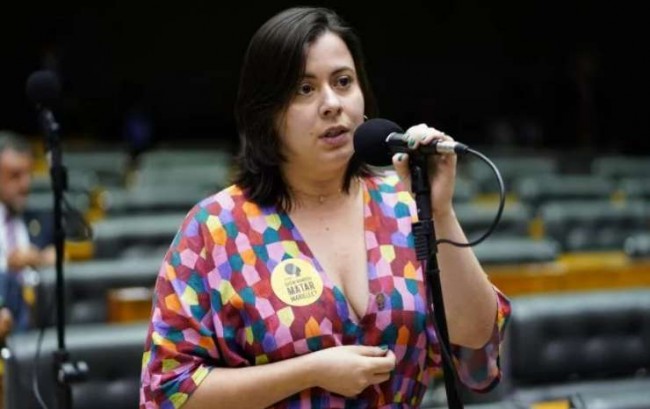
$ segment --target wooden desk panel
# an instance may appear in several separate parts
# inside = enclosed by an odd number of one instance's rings
[[[630,260],[621,252],[604,252],[602,253],[579,253],[562,255],[557,262],[549,263],[495,266],[486,266],[485,269],[491,280],[499,289],[507,295],[512,296],[543,292],[582,291],[601,289],[644,287],[650,287],[650,259],[640,260]]]

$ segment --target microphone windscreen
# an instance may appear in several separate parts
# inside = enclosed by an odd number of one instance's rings
[[[393,132],[403,133],[402,127],[393,122],[385,119],[375,118],[367,121],[360,125],[356,130],[354,134],[354,148],[356,156],[362,161],[374,166],[387,166],[392,164],[392,153],[385,139]]]
[[[26,93],[29,99],[35,104],[50,107],[54,105],[59,99],[61,91],[61,86],[57,75],[53,71],[47,70],[33,72],[29,77],[26,84]]]

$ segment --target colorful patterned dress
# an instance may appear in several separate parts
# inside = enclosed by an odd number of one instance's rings
[[[140,408],[179,408],[214,367],[241,367],[271,363],[339,345],[386,345],[396,354],[396,366],[389,381],[369,387],[353,400],[319,388],[308,389],[275,404],[272,408],[414,408],[419,406],[431,376],[440,370],[441,361],[439,347],[427,310],[427,295],[421,266],[415,256],[411,226],[416,214],[413,199],[393,174],[363,179],[365,226],[369,288],[369,298],[366,313],[357,320],[342,292],[327,276],[288,215],[272,207],[262,208],[249,201],[238,187],[232,186],[202,201],[191,210],[166,255],[157,280],[152,317],[143,358],[140,398]],[[452,345],[457,371],[462,383],[475,390],[487,390],[499,380],[498,350],[510,309],[509,301],[496,289],[498,302],[496,322],[491,340],[478,351]]]

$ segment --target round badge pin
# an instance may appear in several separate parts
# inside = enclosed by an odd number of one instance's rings
[[[293,306],[305,306],[313,303],[320,298],[323,290],[323,282],[320,275],[312,265],[306,261],[301,259],[287,259],[278,264],[272,272],[271,281],[273,291],[277,297],[287,304]]]

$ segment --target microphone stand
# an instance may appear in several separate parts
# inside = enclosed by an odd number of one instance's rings
[[[65,309],[63,267],[65,232],[63,226],[63,214],[62,209],[63,193],[67,188],[67,172],[62,163],[62,154],[59,135],[59,126],[50,110],[46,108],[41,108],[38,115],[40,124],[45,134],[46,140],[46,149],[50,166],[50,171],[54,200],[54,236],[56,256],[56,304],[57,318],[56,322],[58,349],[53,352],[53,358],[54,373],[57,384],[57,400],[59,409],[72,409],[72,397],[70,383],[84,380],[88,372],[88,368],[85,362],[71,362],[65,343]]]
[[[436,325],[441,350],[442,364],[448,405],[449,409],[462,409],[463,405],[457,387],[454,367],[450,356],[444,351],[450,351],[448,331],[443,300],[439,268],[437,258],[437,250],[435,230],[432,215],[431,192],[428,174],[428,156],[409,151],[410,158],[409,165],[411,177],[411,189],[414,194],[417,208],[418,222],[413,224],[413,229],[417,259],[424,264],[425,269],[426,285],[433,303],[434,321]]]

